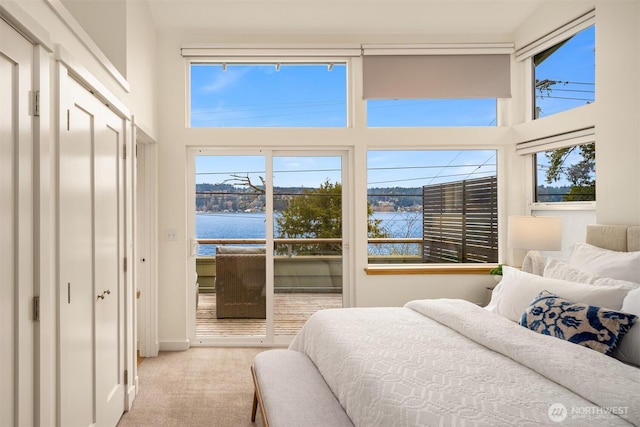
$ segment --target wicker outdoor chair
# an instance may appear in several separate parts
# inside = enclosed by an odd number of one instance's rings
[[[216,251],[216,277],[215,281],[216,297],[216,318],[257,318],[262,319],[266,318],[266,253],[264,247],[245,247],[217,246]]]

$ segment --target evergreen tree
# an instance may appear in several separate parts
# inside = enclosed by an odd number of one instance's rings
[[[342,219],[341,200],[342,188],[340,183],[331,183],[327,180],[316,189],[304,190],[301,195],[290,198],[287,206],[276,219],[277,227],[282,238],[342,238]],[[278,248],[277,252],[283,254],[341,254],[343,248],[337,243],[319,243],[317,244],[293,245],[286,248]],[[372,218],[373,211],[369,205],[368,210],[368,229],[369,237],[387,237],[386,233],[381,230],[380,225],[382,221]]]

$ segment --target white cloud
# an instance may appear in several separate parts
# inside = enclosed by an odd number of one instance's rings
[[[238,81],[242,79],[249,70],[245,68],[233,69],[229,68],[227,71],[221,72],[214,76],[211,82],[203,86],[202,89],[203,92],[221,92],[232,86],[236,85]]]

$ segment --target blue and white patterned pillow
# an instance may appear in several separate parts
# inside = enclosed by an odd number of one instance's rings
[[[540,292],[523,314],[519,324],[539,333],[552,336],[593,349],[608,355],[632,326],[637,319],[636,315],[621,312],[581,303],[574,303],[561,298],[545,290]]]

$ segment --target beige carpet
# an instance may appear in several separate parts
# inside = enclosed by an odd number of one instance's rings
[[[250,417],[253,398],[253,382],[250,370],[251,363],[256,354],[267,349],[263,348],[193,348],[184,352],[161,352],[157,358],[145,358],[138,367],[139,391],[131,410],[123,415],[118,426],[180,426],[263,427],[259,409],[255,424],[251,422]]]

